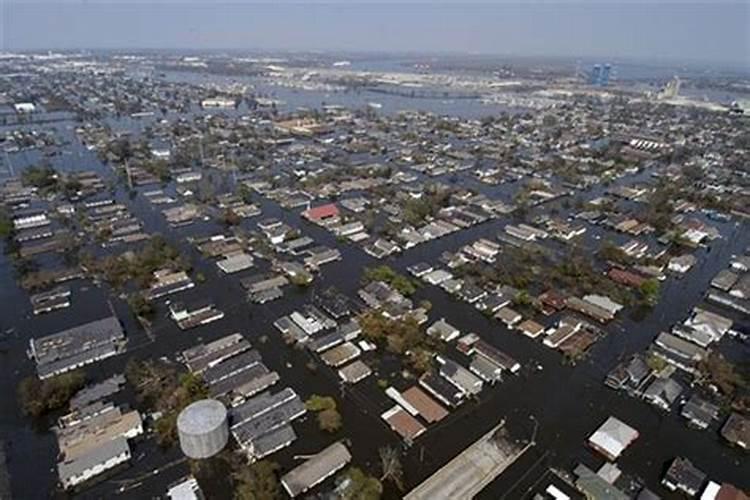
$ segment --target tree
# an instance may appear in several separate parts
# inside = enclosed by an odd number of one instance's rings
[[[665,360],[659,357],[654,354],[652,354],[646,358],[646,363],[650,369],[656,372],[660,372],[666,368],[668,364]]]
[[[357,467],[351,467],[344,475],[345,480],[348,480],[348,483],[341,493],[343,500],[379,500],[382,494],[382,484],[378,479],[367,474]]]
[[[266,460],[262,460],[241,468],[233,474],[236,484],[234,498],[238,500],[272,500],[281,498],[282,496],[277,474],[279,468],[278,464]]]
[[[415,371],[420,374],[424,373],[430,370],[432,367],[434,352],[423,347],[416,347],[409,350],[407,361],[408,361],[410,367]]]
[[[388,446],[379,448],[379,456],[381,464],[382,474],[380,478],[381,482],[388,480],[392,481],[397,488],[401,491],[404,489],[403,478],[403,468],[398,454],[395,448]]]
[[[73,395],[85,385],[85,378],[82,371],[78,370],[42,380],[32,376],[24,378],[19,384],[17,391],[21,408],[25,414],[34,417],[38,417],[52,411],[60,409],[66,406]]]
[[[222,221],[224,225],[229,226],[234,226],[239,225],[241,221],[241,217],[232,209],[228,208],[223,212],[222,217]]]
[[[645,281],[640,285],[639,290],[644,301],[649,305],[654,305],[658,301],[660,290],[660,284],[657,279],[652,278]]]
[[[133,152],[131,144],[128,138],[123,137],[111,142],[108,147],[110,153],[111,153],[119,159],[122,160],[126,159],[132,156]]]
[[[306,409],[309,411],[318,412],[330,409],[335,409],[337,405],[335,401],[332,397],[328,396],[321,396],[314,393],[305,403]]]
[[[748,387],[748,382],[736,368],[736,366],[729,361],[719,352],[712,352],[707,358],[700,363],[699,369],[710,382],[716,385],[723,394],[731,398],[739,388]]]
[[[180,375],[175,366],[161,361],[148,360],[144,361],[136,361],[131,359],[126,365],[125,374],[128,382],[134,386],[140,409],[144,411],[160,411],[163,416],[156,421],[155,429],[158,443],[164,447],[173,446],[177,440],[176,423],[178,414],[192,402],[209,397],[208,388],[200,377],[191,373]]]
[[[154,315],[155,311],[152,304],[148,301],[146,299],[141,292],[133,295],[128,298],[128,303],[133,313],[138,317],[148,318]]]
[[[550,128],[555,126],[559,123],[557,117],[552,114],[546,114],[543,118],[542,122],[544,126]]]
[[[83,187],[80,181],[76,179],[70,179],[65,182],[62,186],[62,191],[66,198],[71,199],[77,196],[79,192]]]
[[[226,496],[226,492],[235,492],[237,483],[234,476],[234,472],[247,465],[246,459],[238,455],[232,450],[226,448],[218,454],[208,458],[202,459],[189,459],[188,462],[190,472],[197,480],[206,498],[216,498],[220,495]]]
[[[331,433],[338,431],[342,425],[342,418],[339,412],[335,409],[327,409],[318,413],[318,425],[321,430]]]
[[[177,441],[177,420],[178,414],[174,412],[170,412],[163,415],[155,422],[156,440],[159,445],[163,448],[169,448],[175,445]]]
[[[313,395],[304,403],[308,411],[317,412],[317,419],[320,430],[332,433],[340,429],[342,425],[342,419],[340,414],[337,409],[336,400],[329,396]]]
[[[601,245],[597,254],[604,260],[623,264],[631,264],[632,260],[624,251],[610,240],[605,240]]]
[[[13,235],[14,231],[14,226],[12,221],[10,215],[5,207],[0,207],[0,237],[5,238],[9,238]]]
[[[398,273],[385,264],[374,268],[366,268],[363,277],[364,282],[381,281],[390,285],[401,294],[407,296],[412,295],[416,290],[416,285],[412,280],[405,276]]]
[[[526,289],[521,289],[513,299],[514,304],[520,306],[527,306],[532,303],[532,299],[529,293]]]
[[[32,186],[44,191],[55,191],[58,187],[58,182],[57,173],[53,167],[49,165],[42,165],[38,166],[32,166],[23,171],[22,176],[22,183],[27,186]]]

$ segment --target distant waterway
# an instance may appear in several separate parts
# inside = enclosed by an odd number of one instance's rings
[[[221,85],[244,84],[252,87],[255,95],[281,101],[285,104],[277,108],[282,112],[294,111],[298,108],[319,108],[325,105],[339,105],[354,109],[360,109],[374,104],[378,113],[392,114],[403,111],[421,111],[451,116],[477,119],[487,116],[503,113],[516,113],[526,111],[522,108],[495,104],[486,104],[475,98],[454,99],[441,97],[412,97],[390,93],[376,92],[368,89],[330,91],[295,88],[269,83],[264,79],[253,77],[223,76],[193,72],[164,72],[163,78],[169,81],[177,81],[198,84],[216,83]],[[414,89],[417,94],[420,89]]]

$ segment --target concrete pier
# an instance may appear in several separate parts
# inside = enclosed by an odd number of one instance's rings
[[[471,499],[475,496],[521,456],[531,445],[531,443],[521,448],[504,438],[496,439],[495,435],[505,424],[504,419],[479,439],[407,494],[404,500],[458,500]]]

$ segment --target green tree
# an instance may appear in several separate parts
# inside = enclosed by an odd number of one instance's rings
[[[234,498],[238,500],[274,500],[282,497],[281,490],[277,474],[279,467],[277,464],[266,460],[262,460],[240,468],[233,475],[235,480],[236,486],[234,494]]]
[[[652,278],[645,281],[640,285],[639,290],[644,301],[646,303],[650,305],[654,305],[658,300],[660,292],[660,284],[658,280]]]
[[[305,403],[306,409],[309,411],[318,412],[331,409],[336,409],[337,405],[335,400],[329,396],[321,396],[314,393]]]
[[[379,500],[382,494],[383,490],[381,482],[376,478],[367,474],[357,467],[350,467],[344,475],[344,478],[348,480],[348,485],[342,490],[342,498],[345,500]]]
[[[597,254],[604,260],[624,264],[631,264],[632,260],[622,249],[609,240],[605,240],[601,245]]]
[[[180,375],[176,367],[170,364],[160,361],[149,360],[141,361],[130,360],[126,366],[125,373],[127,380],[134,386],[139,406],[143,411],[158,411],[162,413],[162,417],[156,421],[155,427],[157,442],[165,448],[173,446],[177,441],[176,423],[179,413],[187,406],[195,401],[207,398],[209,394],[208,388],[199,376],[191,373]]]
[[[236,212],[229,208],[228,208],[223,212],[221,221],[224,225],[229,226],[235,226],[241,224],[241,218]]]
[[[32,376],[24,378],[19,384],[17,391],[20,405],[23,412],[27,415],[34,417],[38,417],[45,414],[65,407],[73,395],[85,385],[85,377],[82,371],[78,370],[42,380]]]
[[[313,395],[304,403],[308,411],[317,412],[317,419],[320,430],[332,433],[340,429],[342,425],[342,419],[340,414],[337,409],[336,400],[329,396]]]
[[[363,274],[363,281],[367,282],[380,281],[387,283],[400,293],[406,296],[412,295],[416,290],[416,285],[412,280],[405,276],[398,273],[388,266],[387,265],[383,265],[372,268],[366,268]]]
[[[0,238],[9,238],[13,235],[14,231],[14,226],[10,215],[5,207],[0,207]]]
[[[32,186],[46,192],[58,190],[58,178],[57,173],[53,167],[49,165],[39,165],[30,167],[24,170],[22,174],[22,183],[27,186]]]
[[[550,128],[555,126],[558,124],[558,120],[556,116],[552,114],[546,114],[543,118],[542,122],[544,126]]]
[[[391,320],[374,311],[362,314],[358,319],[364,336],[370,340],[380,343],[384,343],[388,351],[399,354],[418,348],[429,349],[432,345],[430,340],[413,317],[396,320]]]
[[[135,315],[141,317],[148,318],[154,316],[155,311],[153,306],[142,294],[138,293],[133,295],[128,298],[128,303],[131,309]]]
[[[335,409],[327,409],[318,413],[317,417],[319,428],[324,431],[331,433],[338,431],[342,426],[342,418],[339,412]]]
[[[746,388],[750,385],[750,381],[746,379],[733,363],[729,362],[720,352],[712,352],[707,358],[700,363],[699,368],[701,372],[711,383],[715,384],[724,395],[732,397],[738,389]]]

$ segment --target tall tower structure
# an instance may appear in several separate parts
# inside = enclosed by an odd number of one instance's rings
[[[610,73],[611,69],[611,65],[607,63],[602,66],[600,74],[599,83],[600,86],[607,86],[609,83]]]
[[[590,77],[590,83],[593,85],[598,85],[600,79],[602,67],[598,64],[595,64],[592,69],[592,71]]]

